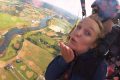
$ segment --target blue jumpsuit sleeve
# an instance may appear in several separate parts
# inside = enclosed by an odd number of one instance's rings
[[[69,64],[65,62],[65,61],[62,56],[58,55],[60,56],[55,57],[55,58],[48,66],[45,73],[45,79],[48,80],[57,80],[67,68]]]
[[[105,61],[102,61],[100,65],[97,69],[93,80],[105,80],[107,71],[107,65]]]

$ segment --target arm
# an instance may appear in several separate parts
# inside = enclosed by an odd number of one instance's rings
[[[57,56],[49,65],[46,71],[45,76],[46,80],[55,80],[61,77],[64,72],[65,72],[68,67],[70,63],[71,62],[72,62],[74,58],[74,54],[73,50],[62,42],[60,42],[61,54],[61,56]]]
[[[70,64],[66,63],[62,56],[57,56],[49,65],[47,68],[46,72],[45,73],[45,79],[48,80],[55,80],[59,78],[67,68],[69,65]]]

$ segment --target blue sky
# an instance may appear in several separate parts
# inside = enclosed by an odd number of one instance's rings
[[[41,0],[43,1],[51,4],[59,7],[64,9],[73,14],[81,17],[82,16],[81,13],[81,7],[80,0]],[[86,11],[88,17],[91,13],[91,4],[96,0],[85,0],[86,2],[86,6],[85,4],[86,9],[87,13]],[[118,0],[119,2],[120,4],[120,0]]]

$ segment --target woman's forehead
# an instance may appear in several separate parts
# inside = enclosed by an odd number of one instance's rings
[[[83,25],[82,24],[90,26],[98,26],[98,24],[92,19],[88,17],[83,19],[79,22],[78,26],[79,25]]]
[[[92,19],[88,17],[86,18],[85,18],[79,22],[78,26],[82,26],[86,28],[90,29],[96,32],[97,30],[97,32],[100,31],[98,24]]]

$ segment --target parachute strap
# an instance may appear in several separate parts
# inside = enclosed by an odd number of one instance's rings
[[[86,17],[86,13],[85,4],[85,0],[83,0],[79,1],[81,2],[82,12],[82,18]]]

